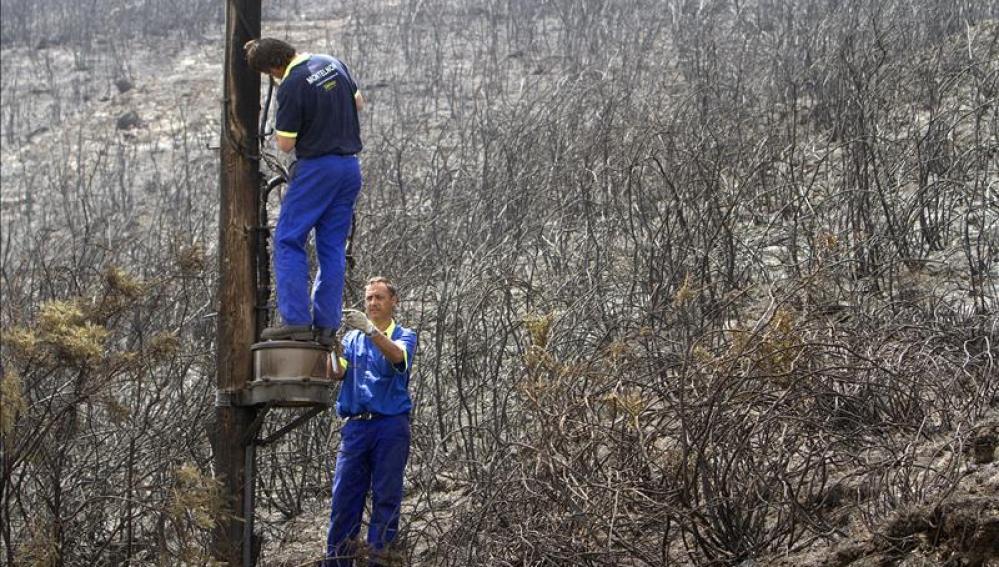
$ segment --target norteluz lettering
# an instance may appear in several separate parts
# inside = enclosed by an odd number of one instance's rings
[[[314,73],[306,78],[307,82],[311,85],[320,80],[331,74],[336,72],[336,65],[334,61],[322,69]]]

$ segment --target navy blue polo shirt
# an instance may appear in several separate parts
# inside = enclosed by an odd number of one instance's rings
[[[388,361],[372,340],[363,333],[355,330],[347,333],[342,340],[343,352],[341,363],[346,362],[346,370],[336,405],[337,414],[343,418],[368,412],[384,415],[397,415],[410,412],[412,404],[408,389],[410,375],[417,345],[417,334],[412,330],[398,325],[393,321],[384,334],[404,350],[404,360],[397,366]]]
[[[282,136],[296,138],[295,149],[297,158],[317,157],[330,154],[351,155],[358,153],[362,148],[358,116],[354,98],[358,89],[345,64],[337,58],[325,55],[299,54],[289,63],[277,92],[278,107],[275,120],[275,131]]]

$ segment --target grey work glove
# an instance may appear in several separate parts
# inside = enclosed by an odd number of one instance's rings
[[[359,330],[369,336],[376,331],[376,327],[366,315],[360,311],[352,309],[343,309],[343,324],[351,328]]]

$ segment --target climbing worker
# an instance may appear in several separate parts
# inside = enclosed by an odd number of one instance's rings
[[[341,308],[345,274],[345,249],[355,204],[362,182],[357,154],[362,149],[358,113],[364,106],[364,100],[346,65],[339,59],[326,55],[300,54],[286,42],[271,37],[246,42],[244,49],[250,67],[279,81],[275,124],[276,146],[284,152],[295,151],[296,159],[280,211],[274,236],[274,258],[278,309],[284,325],[264,329],[262,339],[316,340],[330,347],[341,322]],[[309,268],[305,245],[313,229],[319,266],[312,288],[312,310],[308,298]]]
[[[385,559],[397,534],[402,501],[404,469],[408,458],[410,442],[410,426],[409,413],[412,406],[408,385],[417,344],[416,332],[395,323],[394,316],[399,297],[393,283],[383,276],[369,279],[365,288],[365,312],[345,309],[344,326],[353,329],[342,338],[343,358],[340,362],[338,377],[343,379],[336,404],[337,414],[346,421],[341,431],[341,443],[336,461],[332,488],[331,511],[324,567],[349,567],[360,553],[360,532],[362,515],[369,490],[371,494],[371,508],[366,547],[375,566],[380,558]]]

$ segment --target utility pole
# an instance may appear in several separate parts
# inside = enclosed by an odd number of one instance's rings
[[[254,550],[244,550],[244,527],[248,513],[252,514],[252,502],[247,502],[245,496],[248,457],[252,459],[252,424],[257,414],[256,407],[231,403],[233,393],[244,389],[254,373],[250,347],[255,338],[255,256],[253,247],[260,176],[257,125],[259,113],[260,75],[249,68],[244,55],[243,44],[259,37],[261,28],[261,0],[228,0],[226,11],[224,94],[221,140],[219,266],[216,375],[217,391],[215,422],[209,434],[213,448],[216,478],[221,483],[226,512],[218,519],[213,534],[211,553],[214,559],[233,567],[244,565],[246,556],[255,559]]]

